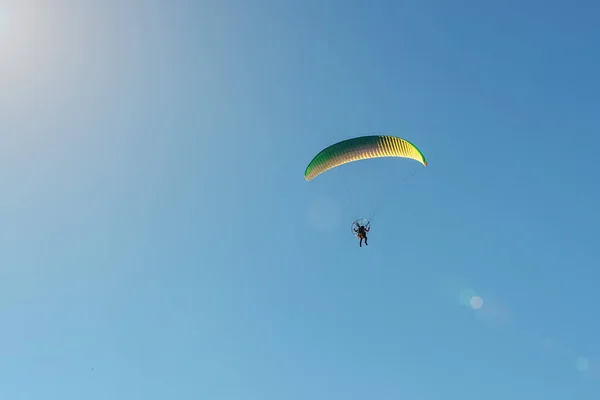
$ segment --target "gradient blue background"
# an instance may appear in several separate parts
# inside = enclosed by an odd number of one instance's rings
[[[599,386],[598,243],[600,232],[598,146],[600,142],[598,28],[600,4],[590,1],[294,1],[53,1],[3,0],[0,11],[0,398],[9,400],[154,399],[258,400],[443,399],[597,399]],[[303,168],[320,149],[339,140],[374,132],[403,136],[419,146],[431,162],[427,169],[407,160],[375,160],[344,166],[306,183]],[[375,214],[368,248],[361,248],[349,232],[352,219]],[[482,309],[471,309],[468,299],[476,294],[484,300]]]

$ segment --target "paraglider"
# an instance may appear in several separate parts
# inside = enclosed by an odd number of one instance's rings
[[[387,157],[394,157],[412,159],[427,167],[428,163],[421,151],[415,145],[404,139],[397,137],[385,135],[370,135],[344,140],[329,146],[318,153],[310,162],[305,170],[304,176],[306,181],[310,181],[320,175],[327,171],[345,164],[367,159]],[[360,239],[358,247],[362,247],[363,240],[368,247],[367,234],[370,230],[370,222],[364,218],[353,222],[352,227],[352,231],[355,236]]]
[[[368,246],[368,241],[367,234],[370,230],[370,222],[365,218],[354,221],[352,225],[352,231],[355,236],[360,239],[359,247],[363,247],[362,246],[363,239],[365,241],[365,245]]]

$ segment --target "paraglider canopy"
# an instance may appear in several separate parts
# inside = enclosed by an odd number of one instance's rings
[[[412,159],[417,161],[427,167],[427,161],[421,152],[416,146],[404,139],[392,136],[376,135],[371,136],[366,136],[345,140],[332,145],[319,152],[311,161],[306,168],[304,176],[308,182],[321,174],[331,169],[347,163],[368,159],[384,157],[396,157]]]

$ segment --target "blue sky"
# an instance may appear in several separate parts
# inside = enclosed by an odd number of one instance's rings
[[[0,219],[0,397],[4,399],[234,399],[247,400],[314,399],[597,399],[600,382],[597,306],[599,212],[597,153],[599,142],[597,56],[599,5],[591,1],[468,2],[426,1],[323,2],[227,1],[5,1],[0,2]],[[399,159],[374,160],[343,166],[306,183],[303,168],[320,149],[339,140],[375,132],[402,136],[420,146],[431,164],[427,168]],[[375,214],[368,247],[359,248],[349,229],[353,219]],[[469,304],[471,296],[480,296],[484,305],[475,311]]]

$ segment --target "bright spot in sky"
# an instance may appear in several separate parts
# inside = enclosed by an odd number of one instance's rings
[[[460,304],[468,308],[475,309],[480,309],[483,305],[483,300],[473,289],[467,288],[462,288],[459,293],[459,298]]]
[[[576,361],[576,367],[579,371],[583,372],[587,370],[589,366],[589,364],[588,360],[584,357],[578,357]]]
[[[479,296],[472,296],[470,300],[470,304],[473,309],[480,309],[483,305],[483,299]]]

